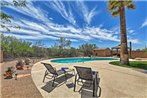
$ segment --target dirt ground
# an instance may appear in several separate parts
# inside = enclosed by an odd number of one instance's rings
[[[0,70],[1,82],[0,80],[1,84],[0,86],[1,90],[1,94],[0,97],[3,98],[42,98],[42,96],[34,84],[34,83],[31,76],[31,68],[35,62],[39,61],[41,60],[37,60],[31,64],[30,63],[28,70],[26,64],[24,70],[16,70],[17,75],[18,73],[17,77],[17,80],[14,79],[16,78],[6,79],[5,78],[3,75],[4,74],[6,69],[11,66],[15,67],[17,61],[15,59],[14,61],[4,62],[0,64]]]

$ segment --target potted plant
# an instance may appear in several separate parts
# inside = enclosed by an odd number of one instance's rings
[[[6,71],[5,72],[4,76],[7,78],[12,78],[13,71],[13,67],[8,67]]]
[[[16,64],[16,68],[19,70],[23,70],[24,65],[24,61],[21,59],[20,58]]]

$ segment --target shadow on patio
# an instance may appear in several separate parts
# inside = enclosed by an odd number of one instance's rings
[[[57,87],[59,87],[64,84],[68,81],[68,79],[72,78],[74,75],[72,74],[66,74],[67,78],[67,79],[66,81],[65,75],[63,75],[55,79],[55,82],[53,87],[52,85],[53,81],[52,80],[48,82],[46,82],[46,85],[41,88],[49,93],[55,89]],[[69,89],[70,88],[71,88],[75,85],[67,85]]]
[[[99,98],[101,95],[101,89],[99,85],[100,79],[98,79],[98,83],[95,87],[96,91],[95,92],[95,97],[93,97],[93,85],[86,81],[87,82],[84,82],[83,86],[77,91],[75,92],[79,92],[81,94],[81,98]],[[98,96],[97,94],[98,91]]]
[[[71,77],[72,79],[74,75],[72,74],[67,74],[67,81],[66,80],[65,76],[63,75],[57,78],[56,78],[54,86],[52,86],[52,82],[53,84],[52,80],[48,82],[46,82],[45,86],[44,86],[40,88],[49,93],[53,91],[54,89],[63,85],[63,84],[67,84],[66,85],[70,90],[70,88],[74,88],[74,83],[72,82],[71,84],[71,81],[69,85],[69,83],[66,83],[70,81],[69,80]],[[100,87],[97,85],[96,88],[97,91],[98,89],[99,94],[98,96],[96,92],[96,96],[94,97],[93,96],[93,91],[92,93],[93,87],[93,85],[92,85],[89,87],[85,86],[87,85],[87,82],[85,82],[85,84],[78,90],[78,87],[77,89],[78,91],[74,92],[73,90],[73,93],[77,93],[78,92],[80,95],[81,93],[81,98],[95,98],[99,98],[99,97],[101,93],[101,90],[100,92],[98,88]]]

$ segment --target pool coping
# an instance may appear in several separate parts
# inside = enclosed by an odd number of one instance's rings
[[[61,59],[66,59],[70,58],[68,59],[72,58],[70,59],[75,58],[84,58],[82,57],[68,57],[66,58],[57,58],[49,59],[50,63],[54,63],[63,64],[72,64],[70,63],[64,63],[52,62],[52,60],[57,60],[55,59],[63,60]],[[114,59],[116,60],[95,60],[87,61],[83,61],[85,62],[98,61],[117,61],[121,59],[119,58]],[[90,57],[93,58],[116,58],[114,57]],[[71,62],[74,63],[84,63],[82,62]],[[89,57],[83,57],[86,58],[91,58]]]

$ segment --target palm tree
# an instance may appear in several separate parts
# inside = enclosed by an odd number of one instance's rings
[[[127,0],[129,1],[123,0],[119,1],[119,0],[118,1],[114,1],[110,0],[109,2],[108,0],[108,9],[111,13],[112,16],[120,16],[120,27],[121,35],[120,33],[121,37],[121,41],[120,54],[120,62],[121,64],[125,64],[129,65],[129,59],[127,45],[127,41],[126,26],[125,11],[125,7],[129,9],[134,9],[135,7],[132,1],[133,0]]]

